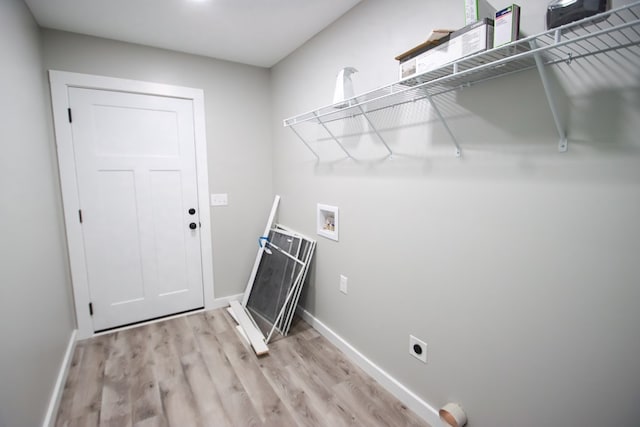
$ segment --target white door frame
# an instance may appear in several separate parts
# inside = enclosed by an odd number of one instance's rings
[[[72,133],[68,113],[69,104],[68,95],[68,87],[84,88],[180,98],[193,101],[197,181],[198,185],[198,209],[201,226],[201,241],[202,271],[205,309],[214,308],[214,294],[213,269],[208,179],[207,154],[205,126],[204,93],[202,89],[198,89],[147,82],[59,71],[49,69],[54,124],[68,248],[79,340],[95,335],[89,310],[89,288],[82,231],[79,220],[79,201]]]

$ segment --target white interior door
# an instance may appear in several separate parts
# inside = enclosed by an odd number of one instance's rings
[[[194,122],[192,101],[171,97],[69,87],[68,94],[72,118],[72,132],[82,224],[82,234],[90,299],[93,311],[93,326],[96,331],[193,309],[203,307],[203,287],[194,136]]]

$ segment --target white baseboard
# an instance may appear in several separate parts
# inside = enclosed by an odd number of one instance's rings
[[[58,410],[62,396],[65,384],[72,360],[76,344],[77,329],[74,329],[71,334],[67,348],[63,358],[56,382],[54,387],[43,423],[43,427],[53,427],[55,423]]]
[[[393,377],[366,357],[350,344],[305,309],[298,307],[297,313],[316,330],[344,353],[348,358],[372,377],[388,391],[409,408],[433,427],[440,427],[443,425],[438,414],[438,410],[423,400]]]
[[[239,301],[243,299],[244,293],[233,295],[225,297],[216,298],[210,306],[205,307],[206,311],[212,310],[220,308],[224,308],[229,306],[231,301]]]

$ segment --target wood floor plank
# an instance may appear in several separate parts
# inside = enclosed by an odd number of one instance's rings
[[[131,406],[128,363],[126,355],[114,355],[107,360],[106,364],[101,406],[100,425],[119,425],[123,427],[127,427],[132,425],[131,414],[132,410]]]
[[[71,410],[70,418],[75,419],[80,419],[88,414],[95,413],[99,413],[101,405],[102,395],[102,386],[104,378],[104,369],[108,351],[109,349],[107,344],[108,338],[102,337],[98,337],[85,344],[85,352],[81,366],[82,373],[79,377],[75,388]]]
[[[350,387],[351,383],[344,382],[338,384],[333,387],[336,396],[357,418],[360,425],[370,425],[396,427],[388,422],[382,411],[363,395],[359,389]]]
[[[248,394],[261,419],[265,425],[286,427],[296,425],[289,412],[264,376],[257,362],[258,358],[253,352],[242,345],[232,331],[228,331],[223,334],[218,335],[218,339],[222,346],[224,352],[233,368]]]
[[[310,400],[304,390],[295,384],[292,380],[289,372],[285,366],[281,366],[277,364],[270,364],[266,359],[263,363],[263,373],[292,415],[298,426],[305,426],[312,427],[325,425],[323,421],[324,417],[321,408],[316,407]]]
[[[78,381],[82,371],[81,366],[82,359],[85,352],[86,345],[78,344],[75,349],[72,358],[59,407],[55,425],[57,427],[64,427],[64,423],[72,417],[71,410],[74,394],[72,393],[76,390]]]
[[[296,336],[302,339],[308,340],[319,336],[321,335],[306,322],[299,317],[296,316],[292,321],[292,325],[290,330],[288,336]]]
[[[148,325],[143,327],[132,329],[127,336],[131,357],[130,368],[132,381],[130,394],[132,401],[132,421],[135,426],[143,422],[148,419],[153,419],[158,426],[166,426],[166,420],[163,413],[162,403],[153,365],[152,347],[150,344],[152,342],[152,330]]]
[[[166,420],[163,416],[153,416],[137,422],[138,423],[135,423],[133,427],[167,427]]]
[[[187,318],[195,337],[196,345],[201,353],[217,352],[218,343],[215,337],[215,332],[203,316],[194,315]]]
[[[124,427],[129,427],[132,425],[131,416],[131,410],[130,387],[129,383],[130,371],[129,365],[130,355],[128,344],[126,340],[126,335],[118,332],[109,336],[108,345],[108,357],[105,363],[105,367],[100,416],[100,426],[107,426],[118,425]]]
[[[94,338],[80,343],[76,346],[56,420],[55,427],[96,427],[100,426],[129,427],[274,427],[404,426],[423,427],[429,426],[396,399],[304,321],[297,318],[288,337],[279,337],[271,343],[268,355],[259,358],[235,330],[235,321],[222,309],[173,319]]]
[[[186,378],[194,397],[195,403],[202,418],[204,425],[224,427],[232,427],[232,424],[225,412],[223,405],[211,378],[206,365],[200,353],[195,353],[185,356],[181,359]]]
[[[311,350],[325,366],[334,367],[331,371],[336,377],[342,380],[348,380],[354,372],[359,372],[359,368],[349,361],[346,356],[333,345],[323,336],[319,336],[315,338],[307,341]]]
[[[365,422],[391,426],[401,425],[406,426],[419,426],[425,423],[421,420],[406,407],[385,390],[373,379],[357,367],[353,367],[350,374],[349,379],[334,387],[336,394],[347,407],[360,409],[367,408],[366,414],[359,413],[360,418]]]
[[[269,344],[273,354],[270,354],[269,357],[261,358],[259,360],[260,365],[268,366],[274,364],[274,363],[282,367],[286,367],[290,364],[296,364],[303,363],[302,359],[292,345],[292,339],[283,339]]]
[[[322,383],[322,381],[307,371],[304,365],[290,365],[285,368],[289,373],[289,378],[292,384],[297,387],[304,390],[309,399],[315,407],[320,409],[326,424],[333,426],[348,426],[353,425],[356,420],[355,416],[335,399],[332,390]]]
[[[396,399],[391,393],[386,390],[376,381],[356,366],[352,372],[352,378],[356,385],[361,389],[363,393],[371,399],[376,407],[379,408],[395,422],[408,427],[413,426],[421,426],[425,422],[421,419],[406,406]]]
[[[228,330],[233,326],[228,319],[228,315],[225,310],[213,310],[204,313],[204,318],[211,327],[216,334],[224,333]]]
[[[186,380],[179,357],[172,344],[176,340],[173,334],[174,328],[164,322],[153,325],[155,330],[151,337],[155,343],[153,356],[154,364],[154,370],[157,380],[165,416],[170,426],[178,426],[182,425],[195,427],[203,425],[196,407],[194,398]]]
[[[169,320],[165,323],[169,331],[172,345],[178,356],[182,357],[193,353],[197,351],[197,347],[193,331],[186,317],[180,317]]]
[[[198,427],[204,425],[199,413],[195,405],[195,399],[185,378],[181,377],[176,378],[160,379],[158,383],[165,416],[170,426],[189,426]]]
[[[348,374],[338,368],[333,359],[323,352],[318,350],[312,343],[317,339],[325,339],[321,337],[310,340],[302,340],[297,337],[292,337],[290,342],[296,353],[310,369],[320,377],[328,386],[332,386],[348,379]]]
[[[262,422],[248,395],[225,354],[217,337],[213,335],[211,330],[207,331],[202,331],[198,334],[197,339],[202,350],[202,356],[226,414],[231,422],[233,426],[262,426]]]
[[[275,363],[285,367],[288,371],[292,382],[302,387],[309,396],[317,401],[317,406],[321,407],[329,425],[343,426],[354,424],[356,417],[335,398],[331,386],[336,383],[332,376],[327,376],[322,366],[304,359],[300,353],[300,349],[308,344],[306,338],[300,339],[287,339],[279,341],[273,344],[272,354],[275,358],[271,358]],[[308,335],[314,337],[316,335]]]
[[[99,412],[90,412],[77,417],[76,417],[68,421],[65,425],[65,427],[93,427],[98,426],[99,418]]]

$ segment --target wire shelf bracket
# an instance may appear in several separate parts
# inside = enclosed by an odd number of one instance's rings
[[[317,161],[320,161],[320,157],[317,153],[307,142],[300,134],[295,128],[294,126],[290,126],[291,129],[295,134],[311,152],[315,157]]]
[[[544,90],[554,121],[557,130],[560,137],[558,148],[559,152],[566,152],[568,149],[568,142],[567,135],[558,111],[556,101],[552,90],[551,85],[543,59],[540,53],[536,52],[534,55],[536,65]],[[536,40],[531,40],[530,45],[533,51],[536,51],[537,47]]]
[[[347,156],[347,158],[352,159],[354,158],[352,156],[340,141],[331,131],[326,124],[322,121],[320,117],[316,114],[316,120],[317,118],[319,124],[323,127],[328,134],[336,143],[340,148]]]
[[[391,149],[372,122],[361,105],[358,105],[359,109],[361,113],[371,128],[377,136],[387,150],[389,154],[387,155],[391,156],[393,155],[393,151]]]
[[[461,150],[457,140],[455,136],[451,130],[447,122],[437,105],[434,101],[431,95],[427,94],[426,97],[430,103],[433,109],[436,113],[439,119],[447,132],[450,136],[453,143],[455,147],[455,156],[460,159],[461,155]]]

